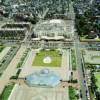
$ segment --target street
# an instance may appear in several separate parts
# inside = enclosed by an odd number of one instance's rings
[[[75,40],[75,47],[76,57],[77,65],[77,69],[79,73],[79,79],[80,87],[82,94],[82,100],[87,100],[86,93],[87,88],[84,84],[84,75],[82,65],[82,55],[80,49],[81,48],[77,45],[81,44],[79,43],[79,39],[77,37]]]

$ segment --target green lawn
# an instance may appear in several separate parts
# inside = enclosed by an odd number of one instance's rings
[[[97,81],[96,80],[96,85],[97,85],[99,92],[100,90],[100,72],[95,72],[95,76]]]
[[[51,67],[60,67],[61,65],[61,61],[62,57],[63,56],[59,55],[59,51],[42,51],[38,54],[37,54],[33,62],[33,66],[38,66]],[[43,59],[48,56],[49,56],[50,56],[52,60],[52,62],[48,64],[43,63]]]
[[[13,84],[6,86],[3,91],[1,95],[0,96],[0,100],[8,100],[8,96],[9,97],[12,90],[14,86],[14,84]]]
[[[74,88],[70,86],[69,87],[69,100],[77,100],[76,96],[76,92]]]

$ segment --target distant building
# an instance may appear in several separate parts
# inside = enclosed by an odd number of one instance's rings
[[[3,25],[0,29],[0,37],[1,39],[5,39],[9,40],[7,39],[11,40],[9,39],[14,40],[14,39],[17,40],[15,39],[22,40],[23,40],[28,29],[29,31],[30,27],[30,23],[20,22],[22,23],[7,23]]]

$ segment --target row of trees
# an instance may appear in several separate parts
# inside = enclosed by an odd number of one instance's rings
[[[100,100],[100,91],[98,91],[98,88],[96,84],[97,80],[94,74],[95,70],[96,69],[92,69],[91,72],[91,87],[90,85],[92,92],[92,93],[96,95],[96,100]]]

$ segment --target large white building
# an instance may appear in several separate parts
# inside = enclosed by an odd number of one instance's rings
[[[53,37],[58,37],[59,39],[59,36],[64,36],[66,38],[71,38],[73,34],[74,30],[74,25],[72,20],[65,20],[53,19],[54,20],[39,21],[41,22],[37,23],[36,27],[34,29],[34,33],[37,37],[41,38],[45,36],[55,38]]]
[[[72,40],[73,42],[74,28],[74,21],[72,20],[65,20],[57,19],[54,19],[50,20],[42,20],[36,24],[35,28],[34,29],[34,34],[36,38],[32,38],[32,43],[33,47],[42,48],[68,48],[73,43]]]

